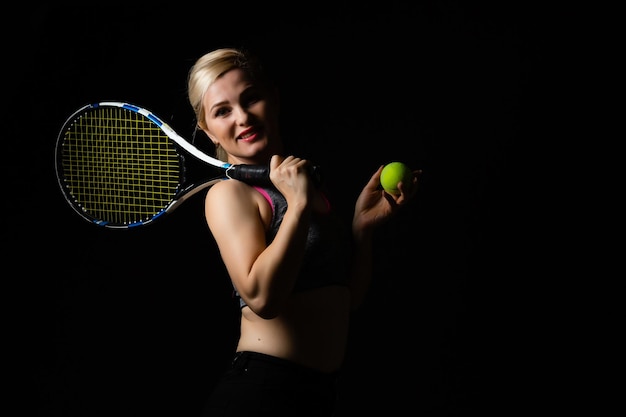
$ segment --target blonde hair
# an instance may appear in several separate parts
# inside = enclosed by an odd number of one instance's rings
[[[188,79],[188,98],[196,117],[197,127],[204,129],[206,128],[206,123],[203,105],[204,94],[213,83],[224,74],[233,69],[243,69],[253,80],[268,81],[263,76],[261,67],[255,59],[244,50],[232,48],[220,48],[207,53],[199,58],[192,67],[189,72]],[[221,160],[226,161],[227,157],[226,153],[221,147],[216,146],[216,157]]]

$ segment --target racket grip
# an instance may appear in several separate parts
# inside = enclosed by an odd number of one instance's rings
[[[228,178],[239,180],[251,185],[267,186],[272,184],[269,175],[270,170],[269,166],[241,164],[236,164],[227,169],[226,174]],[[311,166],[310,173],[313,180],[316,185],[320,185],[322,181],[320,168],[317,166]]]
[[[268,166],[258,165],[236,164],[227,169],[226,174],[228,178],[239,180],[251,185],[270,185],[271,183],[269,176],[269,172],[270,170]]]

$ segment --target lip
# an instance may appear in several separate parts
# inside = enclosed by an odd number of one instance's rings
[[[258,133],[254,128],[248,128],[240,133],[237,137],[238,140],[247,142],[251,142],[255,140],[259,135],[259,131]]]

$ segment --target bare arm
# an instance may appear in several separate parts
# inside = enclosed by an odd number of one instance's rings
[[[259,194],[248,186],[237,181],[224,181],[213,186],[207,194],[205,205],[206,220],[217,243],[222,257],[231,279],[240,295],[257,315],[264,318],[271,318],[277,315],[285,301],[291,294],[303,257],[310,217],[309,198],[309,181],[304,164],[299,159],[274,157],[271,164],[271,178],[278,189],[287,198],[288,207],[279,230],[273,241],[267,246],[265,239],[265,224],[262,217]]]

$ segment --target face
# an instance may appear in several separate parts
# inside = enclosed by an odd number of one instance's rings
[[[252,83],[243,70],[233,69],[226,73],[215,81],[207,90],[203,99],[203,106],[205,114],[205,132],[214,143],[219,144],[229,155],[228,163],[264,164],[268,162],[270,156],[281,151],[281,146],[278,136],[276,111],[273,107],[273,103],[266,90]]]

